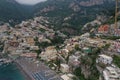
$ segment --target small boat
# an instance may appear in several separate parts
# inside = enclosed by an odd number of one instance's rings
[[[7,65],[13,61],[5,59],[0,59],[0,66],[4,65],[3,64]]]

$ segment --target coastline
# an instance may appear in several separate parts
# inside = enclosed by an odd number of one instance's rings
[[[18,62],[17,64],[17,61],[13,61],[13,65],[14,63],[18,69],[19,69],[21,73],[25,78],[25,80],[33,80],[27,73],[21,66]]]
[[[18,68],[20,73],[22,74],[23,78],[23,80],[44,80],[42,79],[47,80],[51,79],[54,80],[62,80],[60,76],[59,75],[58,76],[56,72],[52,70],[47,66],[43,63],[38,61],[35,61],[30,58],[22,57],[20,57],[14,60],[11,59],[12,62],[11,63],[17,67],[15,68]],[[38,75],[40,76],[35,76]]]
[[[23,73],[25,76],[26,80],[50,80],[48,79],[57,80],[62,80],[60,76],[59,75],[58,76],[56,72],[52,70],[43,63],[42,62],[38,62],[34,61],[29,58],[21,57],[17,58],[19,59],[14,60],[14,61],[18,67]]]

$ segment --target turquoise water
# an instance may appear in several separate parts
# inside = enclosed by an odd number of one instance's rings
[[[25,76],[24,78],[23,73],[22,75],[20,71],[15,64],[11,64],[7,65],[8,66],[4,65],[0,66],[0,80],[25,80]]]

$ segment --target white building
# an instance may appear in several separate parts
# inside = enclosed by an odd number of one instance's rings
[[[65,74],[60,77],[64,80],[74,80],[72,78],[75,76],[72,74]]]
[[[65,73],[69,72],[69,66],[66,64],[60,64],[60,68],[61,72]]]
[[[111,67],[106,67],[106,68],[103,72],[103,76],[104,80],[120,80],[120,72],[119,74],[120,69],[116,68],[117,67],[109,66]]]
[[[39,50],[39,47],[37,46],[30,46],[30,50]]]
[[[111,64],[113,60],[112,57],[102,54],[103,55],[99,55],[99,57],[96,61],[98,64],[100,62],[106,64]]]
[[[61,78],[64,80],[71,80],[73,79],[69,79],[71,78],[66,75],[62,75]]]
[[[68,64],[73,67],[75,68],[80,66],[80,61],[79,60],[80,56],[78,55],[71,55],[69,58]]]

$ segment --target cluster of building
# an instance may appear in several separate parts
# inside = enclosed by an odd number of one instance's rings
[[[33,54],[35,50],[39,50],[39,46],[36,45],[36,40],[34,39],[38,38],[38,42],[40,43],[44,42],[51,43],[51,40],[49,39],[55,39],[53,38],[57,35],[54,33],[56,33],[61,36],[64,37],[66,36],[59,31],[54,31],[54,30],[42,25],[41,25],[40,21],[44,18],[40,17],[37,17],[32,20],[24,21],[20,24],[16,25],[14,28],[9,25],[10,24],[5,24],[1,26],[0,27],[0,38],[1,42],[4,42],[4,48],[3,53],[9,53],[16,54],[20,55],[24,53],[31,53]],[[46,21],[45,21],[46,23],[48,22]]]
[[[99,55],[99,56],[96,61],[98,63],[104,65],[105,68],[103,69],[102,74],[103,80],[120,80],[120,68],[113,64],[113,58],[109,56],[103,54]]]
[[[103,74],[104,80],[120,80],[120,68],[119,68],[114,65],[110,66],[106,67],[106,68],[103,72]]]
[[[48,62],[50,61],[54,61],[53,62],[53,63],[49,63],[49,65],[52,64],[54,65],[50,68],[58,71],[58,67],[59,67],[59,71],[63,73],[62,74],[61,77],[65,80],[72,80],[72,77],[75,77],[73,76],[75,75],[70,73],[73,72],[76,68],[80,67],[81,63],[80,58],[85,56],[89,54],[92,54],[92,50],[99,47],[100,48],[101,48],[107,44],[113,44],[117,41],[106,40],[100,39],[93,39],[89,38],[89,33],[87,33],[85,34],[80,36],[76,36],[65,40],[64,44],[61,44],[60,47],[62,49],[56,50],[55,46],[51,46],[45,49],[45,51],[43,51],[40,55],[41,59]],[[96,61],[98,63],[100,62],[105,64],[106,65],[111,65],[113,60],[112,57],[105,55],[103,51],[103,54],[99,55],[99,56]],[[113,45],[110,45],[110,49],[108,47],[108,53],[111,48],[111,50],[114,50],[112,51],[116,53],[114,54],[118,54],[118,52],[115,52],[114,49]],[[59,65],[57,65],[54,63],[57,59],[61,60],[60,61]],[[75,48],[79,48],[81,50],[75,50]],[[65,59],[69,58],[68,59],[68,60]],[[103,72],[102,74],[104,75]],[[71,76],[69,76],[70,74]]]
[[[77,68],[80,67],[81,63],[80,59],[85,56],[89,54],[92,54],[93,49],[100,48],[104,48],[102,47],[107,45],[105,44],[111,44],[109,48],[105,52],[111,52],[117,54],[120,52],[120,41],[105,40],[101,39],[91,39],[89,33],[86,33],[80,36],[75,36],[68,39],[65,39],[64,43],[58,46],[60,48],[56,48],[56,45],[52,45],[48,46],[43,49],[42,48],[36,44],[40,43],[44,42],[51,43],[51,39],[55,39],[53,38],[57,35],[56,34],[62,38],[64,38],[67,36],[65,35],[59,31],[54,31],[54,30],[49,28],[47,24],[50,23],[46,20],[44,20],[44,17],[37,17],[32,20],[24,21],[20,24],[17,25],[13,28],[12,26],[11,28],[9,24],[5,24],[1,26],[0,27],[0,41],[3,42],[3,46],[4,45],[2,53],[7,53],[12,59],[16,59],[19,57],[28,58],[36,60],[36,57],[39,57],[41,61],[45,62],[50,68],[54,70],[59,72],[62,79],[65,80],[72,80],[73,77],[75,77],[75,75],[71,73]],[[119,80],[120,78],[120,69],[116,66],[112,64],[113,58],[109,56],[105,55],[103,50],[102,54],[100,54],[96,60],[97,63],[102,63],[105,65],[107,65],[101,74],[103,75],[104,80]],[[112,27],[109,25],[103,25],[98,29],[98,33],[101,34],[106,34],[106,35],[110,33]],[[41,49],[42,50],[41,53],[40,53],[35,52]],[[117,34],[115,35],[120,35],[114,31],[111,31]],[[46,23],[43,27],[42,23]]]
[[[120,28],[119,24],[120,26],[120,22],[117,23],[118,27],[119,28],[115,28],[115,25],[113,24],[110,25],[110,24],[101,25],[98,29],[98,35],[106,35],[111,36],[112,35],[116,36],[120,36],[120,31],[119,26]]]
[[[115,65],[113,63],[113,59],[111,55],[119,55],[119,47],[118,47],[119,45],[117,40],[115,41],[110,40],[98,39],[93,39],[89,38],[89,33],[85,33],[87,34],[84,34],[80,36],[73,37],[69,39],[66,39],[65,43],[64,41],[64,47],[62,47],[60,54],[60,55],[65,56],[62,58],[66,59],[66,58],[69,54],[69,58],[68,63],[67,63],[63,61],[61,65],[60,64],[60,68],[61,72],[66,73],[68,74],[64,74],[63,77],[70,78],[68,75],[69,73],[73,71],[77,68],[80,67],[81,63],[80,59],[85,56],[89,54],[92,54],[93,49],[98,48],[102,48],[107,45],[110,44],[107,50],[104,51],[104,50],[100,53],[99,53],[97,58],[96,59],[96,63],[99,65],[98,63],[102,63],[100,64],[104,66],[104,69],[100,70],[102,76],[102,80],[119,80],[120,78],[119,72],[120,68],[119,68]],[[80,49],[79,51],[75,50],[76,47]],[[110,72],[114,71],[116,74],[113,73],[113,74]],[[71,55],[71,51],[73,51],[72,53]],[[110,69],[109,67],[110,67],[111,67]],[[109,69],[108,71],[108,67]],[[64,80],[66,80],[65,78]],[[111,56],[108,56],[109,55]]]
[[[120,41],[118,40],[114,42],[113,45],[113,50],[116,52],[120,53]]]
[[[46,42],[44,43],[49,43],[50,45],[52,38],[53,40],[55,36],[61,36],[59,37],[64,38],[67,36],[65,35],[59,31],[54,31],[54,30],[49,28],[47,24],[49,22],[42,17],[37,17],[35,18],[27,21],[23,21],[23,22],[19,24],[14,27],[12,27],[8,24],[4,24],[0,26],[0,42],[3,44],[1,45],[0,46],[4,45],[3,48],[2,53],[4,54],[8,54],[8,55],[11,59],[16,60],[20,58],[21,57],[27,59],[28,61],[33,60],[33,62],[35,62],[37,57],[42,57],[40,58],[46,61],[48,61],[55,60],[57,57],[57,52],[54,46],[49,46],[44,49],[42,49],[41,48],[38,44],[42,43]],[[46,25],[42,25],[43,22],[46,23]],[[39,52],[40,48],[42,51],[41,53]],[[22,64],[25,62],[21,63],[21,66],[23,66]]]

